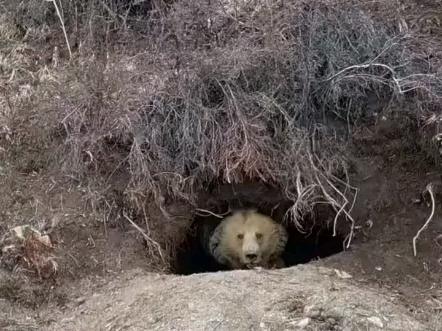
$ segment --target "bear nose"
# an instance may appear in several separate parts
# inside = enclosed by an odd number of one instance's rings
[[[246,257],[249,261],[253,261],[257,259],[257,255],[255,254],[247,254]]]

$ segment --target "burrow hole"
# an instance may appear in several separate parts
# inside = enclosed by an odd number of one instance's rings
[[[339,253],[344,250],[344,234],[338,232],[335,237],[333,234],[333,227],[334,211],[330,209],[322,207],[311,214],[307,215],[304,221],[306,225],[305,233],[301,233],[293,224],[289,223],[286,227],[289,233],[289,240],[282,257],[287,268],[299,264],[304,264],[317,259],[322,259]],[[211,222],[218,223],[220,219],[213,216],[202,216],[198,215],[194,217],[190,230],[178,249],[176,256],[176,260],[173,264],[173,273],[184,275],[188,275],[196,273],[214,272],[227,270],[225,267],[219,264],[209,255],[204,250],[197,234],[204,217],[209,217]],[[276,209],[273,203],[263,203],[260,201],[248,201],[244,199],[238,199],[233,204],[238,208],[256,208],[259,212],[271,216],[276,222],[282,222],[285,214],[290,205],[289,203],[279,203]],[[221,206],[212,209],[211,212],[221,215],[227,212],[232,205],[232,201],[230,201]]]

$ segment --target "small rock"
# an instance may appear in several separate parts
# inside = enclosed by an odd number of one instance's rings
[[[367,318],[368,321],[374,325],[380,328],[384,328],[382,327],[384,326],[380,318],[375,316],[374,316]]]
[[[320,311],[319,310],[315,305],[305,305],[303,311],[305,314],[309,314],[309,315],[316,312],[316,311]]]
[[[333,271],[328,268],[322,267],[318,267],[318,269],[317,269],[319,273],[323,275],[327,275],[331,276]]]
[[[336,324],[336,320],[333,318],[328,318],[327,321],[329,324],[334,325]]]
[[[315,305],[305,305],[303,311],[305,312],[303,313],[308,313],[315,308]]]
[[[81,304],[85,303],[86,299],[86,297],[84,296],[82,297],[78,297],[80,298],[75,299],[75,301],[77,305],[81,305]]]
[[[341,270],[334,269],[335,272],[339,278],[346,279],[352,278],[352,276],[351,275],[344,271],[339,271]]]
[[[309,316],[312,318],[316,318],[320,316],[321,315],[321,311],[319,310],[312,310],[311,312],[310,310]]]
[[[300,328],[305,328],[310,322],[310,318],[308,317],[306,318],[305,318],[297,322],[298,323],[294,324]]]

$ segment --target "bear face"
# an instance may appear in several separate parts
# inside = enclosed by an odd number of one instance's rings
[[[215,230],[211,238],[209,246],[211,253],[217,261],[234,269],[254,268],[258,266],[266,268],[271,268],[272,266],[283,267],[283,263],[280,256],[284,249],[288,239],[288,235],[285,228],[268,217],[253,210],[237,211],[222,221]]]

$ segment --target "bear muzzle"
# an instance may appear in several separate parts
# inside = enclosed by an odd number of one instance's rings
[[[258,258],[257,254],[249,253],[251,254],[247,254],[246,256],[246,260],[247,260],[252,263]]]
[[[248,268],[253,267],[257,265],[261,262],[261,255],[259,251],[259,246],[257,245],[252,245],[254,246],[245,247],[243,251],[243,262]]]

